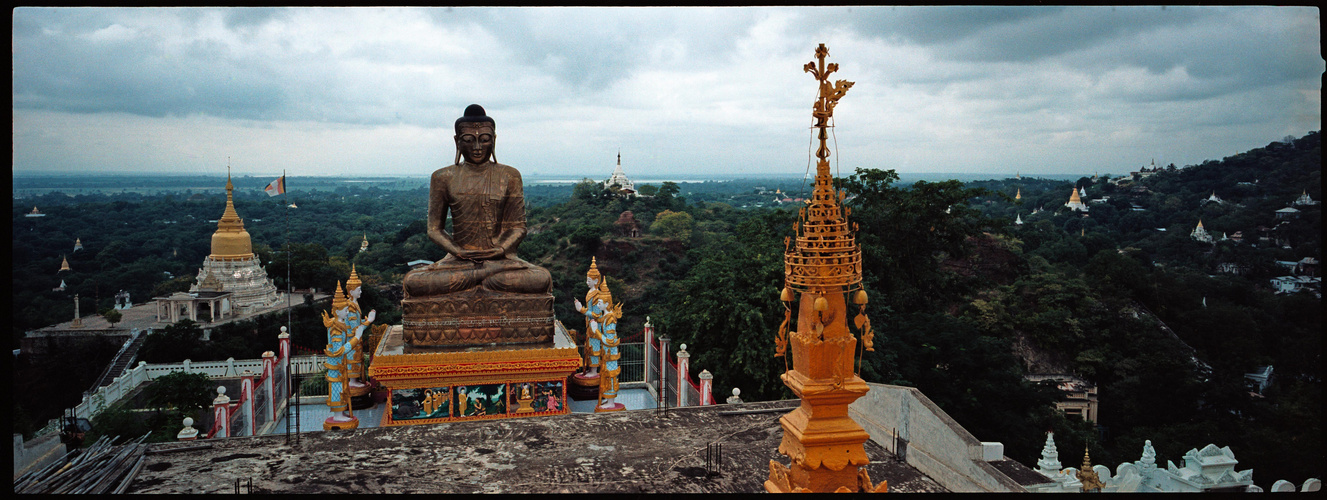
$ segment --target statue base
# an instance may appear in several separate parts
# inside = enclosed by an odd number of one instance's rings
[[[599,389],[600,377],[598,374],[588,377],[583,377],[583,373],[577,373],[569,377],[568,394],[573,400],[580,401],[593,400],[597,401],[599,396]]]
[[[570,410],[567,404],[567,378],[582,365],[579,350],[560,323],[554,322],[555,333],[550,341],[536,344],[490,345],[467,347],[431,347],[410,345],[405,342],[403,325],[392,326],[383,337],[375,351],[368,375],[388,392],[381,426],[414,425],[456,421],[567,414]],[[527,386],[530,398],[520,398]]]
[[[405,344],[415,346],[445,346],[449,347],[521,344],[538,344],[552,342],[554,334],[553,294],[521,294],[489,291],[477,288],[439,297],[406,298],[402,300],[404,330],[402,336]]]
[[[626,408],[624,404],[615,402],[611,405],[605,406],[601,405],[595,407],[595,412],[598,413],[605,412],[609,412],[624,411]]]
[[[359,424],[359,420],[352,416],[350,420],[336,420],[336,417],[330,417],[324,421],[323,426],[324,431],[339,430],[350,430],[357,429]]]

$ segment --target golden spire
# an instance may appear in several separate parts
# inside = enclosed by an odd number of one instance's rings
[[[360,287],[362,283],[356,272],[354,264],[352,262],[352,270],[348,279],[345,283],[345,291],[347,295],[352,291]]]
[[[72,271],[71,267],[70,267],[66,257],[62,254],[62,261],[61,268],[56,272],[67,271]]]
[[[592,256],[592,262],[587,273],[587,277],[595,280],[596,281],[601,281],[601,275],[597,267],[595,257]]]
[[[343,291],[340,281],[337,281],[337,285],[332,304],[332,310],[334,314],[337,311],[348,306],[348,301]]]
[[[218,228],[212,238],[211,257],[216,260],[238,260],[250,258],[253,256],[251,239],[234,207],[233,198],[233,185],[228,167],[228,173],[226,185],[226,206],[222,216],[218,223]]]
[[[1201,229],[1203,228],[1203,224],[1201,220],[1201,218],[1198,223],[1197,228]]]
[[[827,130],[835,105],[854,83],[842,80],[829,84],[828,75],[838,69],[837,64],[825,64],[828,49],[820,43],[815,60],[803,67],[818,80],[819,94],[812,109],[819,140],[817,172],[811,200],[799,212],[798,223],[794,225],[795,238],[785,238],[785,285],[780,298],[785,304],[785,319],[776,338],[776,355],[793,361],[780,378],[801,400],[801,406],[779,419],[784,433],[777,452],[791,459],[787,467],[771,459],[769,479],[764,483],[768,492],[851,492],[888,490],[886,483],[873,484],[863,467],[871,462],[862,445],[870,436],[846,414],[848,404],[864,395],[870,389],[855,372],[859,341],[848,329],[845,294],[854,292],[852,301],[862,308],[854,320],[861,337],[860,349],[871,350],[871,326],[863,311],[868,298],[862,288],[861,251],[847,222],[850,211],[840,205],[847,192],[834,190],[828,159]],[[798,301],[797,322],[792,322],[791,302]]]
[[[1078,191],[1076,187],[1072,191],[1071,197],[1069,201],[1070,204],[1082,204],[1081,198]]]
[[[1093,468],[1090,459],[1087,446],[1085,444],[1085,451],[1082,468],[1077,472],[1077,477],[1081,483],[1083,491],[1101,490],[1104,486],[1100,479],[1100,477]]]
[[[1019,188],[1016,194],[1015,200],[1021,200],[1021,188]]]

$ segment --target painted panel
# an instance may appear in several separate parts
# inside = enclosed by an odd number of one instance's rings
[[[509,408],[512,413],[528,413],[561,412],[565,410],[564,380],[527,382],[509,384]],[[521,404],[522,399],[528,400],[525,405]]]
[[[393,389],[391,396],[391,418],[395,421],[445,418],[451,416],[451,398],[452,394],[450,386],[430,388]]]
[[[500,383],[463,386],[457,386],[455,395],[456,407],[454,415],[458,417],[477,417],[502,415],[506,413],[506,399],[505,395],[507,384]]]

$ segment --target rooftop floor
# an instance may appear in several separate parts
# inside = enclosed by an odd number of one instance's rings
[[[271,493],[682,493],[726,493],[763,492],[771,460],[787,463],[776,451],[783,432],[777,419],[800,403],[795,400],[669,409],[665,414],[651,409],[610,413],[574,413],[560,416],[302,433],[299,441],[288,443],[284,434],[206,441],[212,448],[151,454],[127,491],[133,493],[232,493],[239,478],[245,491]],[[866,451],[873,461],[866,468],[873,481],[888,480],[890,492],[945,492],[943,487],[911,466],[901,463],[877,443],[867,440]],[[722,443],[722,467],[717,474],[706,474],[706,445]],[[769,413],[723,415],[729,410],[782,409]],[[164,443],[151,446],[160,451],[199,443]]]

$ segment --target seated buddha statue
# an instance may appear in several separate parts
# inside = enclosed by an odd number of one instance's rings
[[[426,235],[448,254],[443,259],[426,267],[410,271],[403,279],[403,338],[410,345],[466,345],[541,342],[552,338],[552,277],[547,270],[518,258],[515,252],[526,233],[522,179],[516,168],[494,162],[495,122],[481,106],[472,103],[455,123],[456,163],[435,171],[431,177]],[[445,230],[450,217],[451,233]]]

